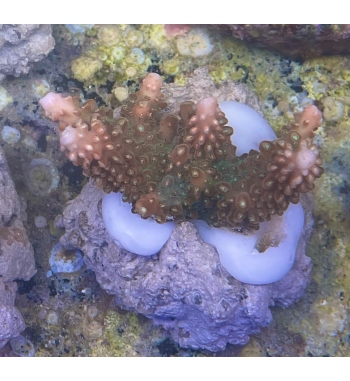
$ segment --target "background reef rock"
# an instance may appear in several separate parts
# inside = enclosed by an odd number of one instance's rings
[[[270,285],[256,286],[241,283],[228,274],[219,261],[219,256],[215,249],[201,240],[195,227],[189,222],[180,223],[174,230],[170,238],[158,255],[148,257],[138,256],[118,247],[107,234],[101,217],[101,199],[104,193],[90,182],[84,188],[81,194],[66,207],[60,225],[67,230],[60,241],[67,249],[78,248],[82,250],[87,267],[93,270],[100,285],[109,293],[115,295],[116,303],[123,308],[141,313],[169,331],[172,336],[182,347],[199,348],[215,351],[224,349],[227,343],[242,345],[247,344],[250,335],[259,332],[260,328],[269,325],[273,319],[269,306],[277,305],[286,307],[301,297],[308,282],[311,269],[310,258],[305,255],[305,247],[311,233],[312,221],[311,212],[307,211],[305,228],[299,244],[295,263],[291,271],[281,280]]]
[[[21,25],[0,25],[0,81],[5,78],[6,75],[13,75],[17,77],[22,74],[27,74],[30,68],[30,63],[39,61],[48,55],[49,52],[54,48],[55,42],[51,34],[52,30],[51,25],[19,24]]]
[[[299,58],[304,58],[319,57],[323,55],[345,54],[349,54],[350,50],[350,24],[289,24],[285,25],[273,24],[233,24],[231,25],[217,25],[214,27],[227,32],[234,37],[250,43],[256,47],[266,47],[270,49],[284,54],[290,57]]]
[[[34,253],[21,219],[21,208],[20,201],[16,192],[14,184],[11,178],[5,157],[0,147],[0,251],[0,349],[6,344],[8,340],[19,335],[20,332],[25,328],[23,320],[19,312],[14,306],[17,286],[14,280],[17,279],[29,280],[36,272],[35,268]]]
[[[201,67],[194,70],[192,75],[187,78],[185,86],[180,86],[176,84],[163,84],[162,91],[165,96],[165,99],[167,103],[167,112],[176,114],[178,112],[180,104],[185,101],[191,100],[196,103],[207,97],[215,97],[219,102],[231,100],[247,104],[262,116],[261,108],[259,100],[256,94],[244,84],[238,84],[231,80],[227,80],[219,86],[217,86],[209,74],[209,70],[205,67]]]

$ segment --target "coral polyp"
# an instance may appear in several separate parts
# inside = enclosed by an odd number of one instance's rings
[[[133,203],[133,212],[144,218],[152,217],[161,223],[171,220],[201,219],[216,227],[259,229],[259,223],[270,219],[273,214],[282,215],[290,203],[299,203],[300,194],[313,189],[315,179],[323,175],[322,162],[318,148],[313,142],[314,131],[320,126],[322,115],[316,106],[310,105],[299,115],[295,115],[295,122],[282,128],[281,137],[273,141],[262,141],[258,150],[253,150],[240,156],[236,156],[236,148],[230,140],[235,128],[227,125],[227,120],[215,98],[206,98],[195,104],[190,101],[182,102],[178,115],[169,114],[165,111],[167,104],[161,91],[162,83],[159,75],[151,73],[144,80],[139,91],[129,96],[118,117],[114,118],[112,110],[105,107],[98,107],[95,101],[89,99],[81,107],[77,98],[50,93],[39,101],[49,117],[59,123],[61,149],[75,165],[81,165],[85,175],[94,178],[96,183],[107,192],[123,192],[123,201]]]

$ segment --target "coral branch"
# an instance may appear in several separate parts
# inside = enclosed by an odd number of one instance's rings
[[[196,111],[195,115],[191,117],[188,124],[189,130],[187,134],[184,138],[184,142],[189,144],[196,149],[199,149],[202,145],[206,152],[212,152],[220,147],[221,143],[227,141],[227,137],[233,133],[232,128],[228,127],[224,128],[227,122],[225,116],[221,111],[215,98],[207,98],[200,101],[196,106]]]
[[[290,196],[289,201],[296,203],[299,201],[299,192],[303,193],[313,189],[315,179],[319,177],[323,174],[323,169],[321,166],[323,162],[320,156],[318,147],[312,141],[315,131],[321,124],[322,115],[315,105],[308,105],[301,114],[296,117],[299,123],[294,123],[289,127],[285,126],[282,130],[284,137],[277,140],[273,143],[269,142],[262,142],[259,149],[263,152],[267,150],[270,156],[269,163],[267,167],[270,173],[265,181],[269,188],[273,184],[276,189],[276,198],[286,203],[286,196]]]
[[[143,218],[153,217],[159,222],[196,218],[203,219],[213,226],[226,226],[232,228],[246,228],[258,229],[260,222],[267,220],[274,214],[282,215],[290,203],[297,203],[301,193],[313,189],[314,181],[323,174],[322,163],[318,148],[312,141],[315,129],[320,125],[322,114],[315,106],[308,106],[291,126],[282,128],[282,136],[277,140],[260,142],[260,151],[252,150],[238,158],[230,137],[233,132],[215,98],[206,98],[196,105],[188,100],[180,105],[179,116],[158,113],[166,108],[161,90],[162,82],[159,75],[152,73],[145,78],[138,93],[130,95],[118,119],[113,118],[112,110],[103,107],[97,108],[95,101],[89,100],[80,107],[76,99],[51,93],[44,97],[40,102],[46,113],[51,119],[60,122],[60,138],[61,148],[75,165],[81,165],[85,175],[93,178],[106,192],[119,191],[123,193],[123,200],[133,204],[133,212],[140,214]]]

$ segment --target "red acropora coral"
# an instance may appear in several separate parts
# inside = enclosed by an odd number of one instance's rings
[[[227,121],[215,98],[207,98],[196,104],[190,101],[183,102],[180,106],[178,115],[167,114],[164,110],[167,105],[161,92],[162,82],[159,75],[151,73],[144,79],[140,89],[136,94],[131,94],[122,108],[118,118],[113,118],[112,108],[98,107],[94,100],[89,100],[80,105],[77,98],[53,93],[48,94],[39,101],[49,118],[59,122],[59,128],[61,149],[75,165],[81,165],[86,176],[92,177],[97,185],[103,188],[105,192],[123,192],[123,201],[133,203],[133,212],[144,218],[152,217],[160,223],[170,220],[201,219],[216,227],[243,228],[259,229],[259,222],[269,220],[273,214],[282,215],[290,203],[299,203],[300,194],[313,189],[315,179],[322,175],[323,169],[318,147],[313,142],[314,131],[320,126],[322,114],[316,106],[308,105],[300,115],[295,117],[295,123],[283,127],[281,137],[273,141],[262,141],[259,148],[241,156],[236,156],[236,148],[231,142],[232,128],[226,125]]]

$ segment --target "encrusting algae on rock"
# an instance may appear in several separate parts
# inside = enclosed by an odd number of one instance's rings
[[[122,108],[119,117],[115,119],[111,109],[97,106],[96,101],[88,100],[81,106],[76,98],[50,93],[39,101],[51,119],[59,122],[61,149],[75,165],[81,165],[86,176],[93,177],[98,185],[106,192],[123,192],[123,201],[133,203],[133,212],[144,218],[153,217],[160,223],[171,220],[201,219],[216,227],[259,229],[259,223],[270,219],[273,214],[282,215],[290,203],[298,203],[300,194],[313,189],[315,179],[321,176],[323,172],[319,150],[312,140],[315,130],[320,126],[322,114],[314,105],[307,106],[291,125],[282,129],[281,138],[274,141],[262,141],[259,148],[241,156],[236,157],[236,147],[231,143],[232,127],[226,126],[227,121],[215,98],[207,98],[195,104],[189,101],[180,104],[179,117],[161,112],[167,105],[161,91],[162,81],[159,75],[151,72],[144,80],[140,90],[135,94],[131,94]]]

